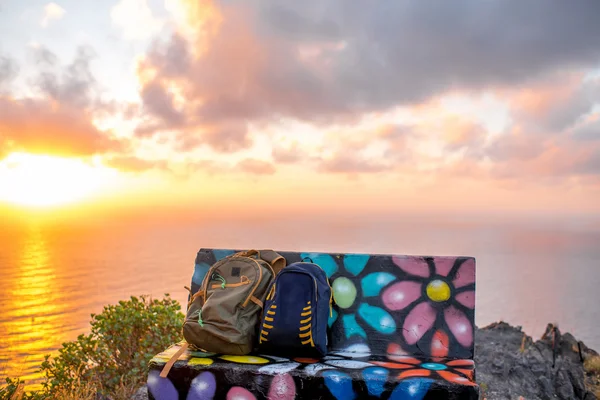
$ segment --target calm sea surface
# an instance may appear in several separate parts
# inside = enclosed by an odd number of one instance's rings
[[[471,255],[477,257],[477,325],[482,326],[501,319],[522,327],[527,333],[538,339],[548,322],[557,322],[563,331],[569,331],[595,349],[600,350],[600,233],[590,228],[535,227],[468,223],[453,224],[423,223],[417,219],[413,221],[314,221],[237,221],[216,225],[212,223],[166,224],[147,224],[124,227],[111,224],[93,227],[68,227],[30,222],[15,226],[0,226],[0,378],[11,376],[37,377],[36,370],[45,354],[53,352],[65,341],[75,339],[78,334],[87,332],[91,313],[99,313],[104,305],[135,295],[146,294],[160,297],[167,292],[183,304],[186,298],[184,286],[189,284],[196,251],[201,247],[265,247],[287,250],[341,251],[430,255]]]

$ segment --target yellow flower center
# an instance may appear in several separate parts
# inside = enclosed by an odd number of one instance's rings
[[[445,282],[441,280],[434,280],[429,283],[426,289],[427,295],[432,301],[439,302],[447,301],[451,295],[451,291],[449,285]]]

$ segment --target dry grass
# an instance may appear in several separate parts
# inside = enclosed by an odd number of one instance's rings
[[[586,360],[585,361],[584,366],[585,370],[589,373],[600,374],[600,356],[593,356],[595,357],[591,357]]]
[[[94,384],[77,384],[75,387],[69,390],[63,389],[59,390],[51,399],[70,400],[95,400],[98,386]],[[25,397],[24,382],[21,383],[10,398],[10,400],[21,400]],[[52,397],[48,397],[49,400]]]
[[[591,390],[600,400],[600,356],[595,356],[589,358],[585,360],[584,364],[584,368],[588,375],[587,381],[589,384]]]
[[[71,390],[61,390],[57,392],[55,397],[56,399],[73,400],[93,400],[96,398],[97,388],[93,385],[80,385]]]
[[[49,400],[96,400],[98,392],[102,389],[102,384],[95,379],[91,382],[85,382],[81,381],[75,382],[72,388],[58,388],[58,391],[52,395],[45,394],[45,395],[40,394],[41,398]],[[121,382],[114,392],[110,394],[110,398],[114,400],[130,400],[137,391],[144,383],[132,382],[127,383]],[[30,398],[31,392],[25,390],[26,382],[21,381],[10,397],[4,400],[22,400]],[[0,382],[0,389],[2,386],[2,382]]]
[[[111,398],[115,400],[130,400],[136,392],[143,384],[130,385],[124,384],[122,381],[115,393],[111,394]]]
[[[95,400],[100,386],[99,384],[81,382],[70,389],[59,389],[52,397],[48,396],[47,400]],[[115,394],[111,394],[111,398],[115,400],[129,400],[139,388],[125,385],[121,383]],[[24,388],[24,383],[21,383],[17,389],[8,400],[23,400],[26,394]]]
[[[24,390],[24,384],[21,384],[13,394],[10,399],[11,400],[21,400],[23,397],[25,393]]]

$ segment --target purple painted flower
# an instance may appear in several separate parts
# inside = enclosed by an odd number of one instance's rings
[[[408,345],[415,345],[427,333],[434,327],[439,315],[442,315],[454,339],[463,347],[467,348],[473,345],[473,327],[467,313],[475,307],[475,261],[471,258],[427,258],[403,256],[405,257],[393,257],[393,262],[408,275],[405,279],[389,286],[382,292],[382,300],[387,309],[393,311],[403,311],[406,315],[402,324],[404,339]],[[431,345],[431,355],[435,357],[446,357],[448,350],[448,340],[445,332],[440,330],[434,334]]]

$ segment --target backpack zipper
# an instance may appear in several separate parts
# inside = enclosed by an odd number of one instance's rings
[[[315,262],[308,263],[303,261],[298,263],[298,264],[302,263],[303,264],[309,264],[314,265],[318,267],[324,272],[326,277],[326,281],[330,289],[329,312],[330,311],[329,315],[331,319],[333,316],[332,310],[333,294],[333,290],[329,282],[329,280],[324,270],[320,265],[313,263]],[[316,279],[315,281],[315,287],[316,285]]]
[[[260,283],[262,279],[262,269],[260,264],[254,259],[250,257],[243,257],[252,261],[256,264],[259,274],[256,284],[249,294],[248,296],[242,305],[242,307],[246,307],[247,303],[248,303],[260,284]]]
[[[240,279],[240,282],[236,283],[231,283],[213,284],[210,289],[216,289],[220,287],[224,289],[227,287],[239,287],[245,285],[251,284],[251,282],[247,276],[243,275],[242,275]]]
[[[218,280],[222,282],[220,286],[221,286],[222,289],[224,289],[227,283],[224,277],[217,273],[213,273],[211,277],[211,280],[214,279]]]

